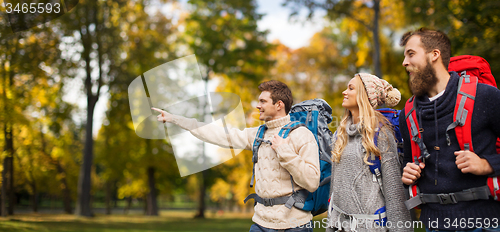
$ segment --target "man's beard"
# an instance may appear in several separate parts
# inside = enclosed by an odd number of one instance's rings
[[[407,68],[407,72],[411,72],[412,74],[409,79],[409,86],[413,94],[418,97],[426,95],[437,83],[438,81],[435,70],[432,67],[429,61],[427,61],[427,64],[424,69],[420,70],[413,68]]]

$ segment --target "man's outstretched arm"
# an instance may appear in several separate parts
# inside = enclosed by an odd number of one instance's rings
[[[157,117],[157,120],[164,123],[173,123],[186,130],[199,139],[206,142],[227,148],[242,149],[246,149],[251,150],[252,144],[257,132],[257,128],[248,128],[241,130],[234,128],[225,128],[214,123],[207,123],[199,122],[195,119],[182,117],[183,116],[174,115],[163,110],[155,108],[151,108],[160,113]]]

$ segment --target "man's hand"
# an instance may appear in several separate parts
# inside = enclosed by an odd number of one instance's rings
[[[476,154],[474,152],[461,150],[462,151],[457,151],[454,153],[456,156],[456,162],[457,168],[461,170],[463,174],[464,173],[469,173],[477,175],[488,175],[494,172],[489,162],[485,159],[481,158]]]
[[[415,183],[421,176],[421,172],[425,165],[424,163],[419,163],[419,165],[417,165],[414,163],[407,163],[404,169],[403,170],[402,182],[407,185],[410,185]]]
[[[151,109],[156,111],[160,113],[161,114],[157,116],[157,120],[164,123],[167,122],[171,122],[173,119],[173,115],[163,110],[159,109],[153,107],[152,109],[151,107]]]
[[[271,148],[272,147],[275,151],[281,144],[288,143],[290,138],[284,139],[277,134],[275,134],[273,139],[272,142]]]

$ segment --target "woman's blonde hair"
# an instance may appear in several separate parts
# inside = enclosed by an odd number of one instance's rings
[[[358,129],[362,137],[362,146],[365,148],[366,152],[364,159],[363,159],[366,164],[371,165],[368,161],[368,155],[373,154],[380,157],[381,153],[374,142],[375,135],[377,131],[384,127],[389,128],[389,121],[379,112],[374,109],[371,105],[365,88],[361,78],[359,75],[355,75],[355,83],[357,90],[356,98],[359,110],[359,120]],[[334,145],[332,153],[332,161],[339,162],[344,149],[348,141],[348,136],[346,131],[346,127],[349,120],[351,120],[352,116],[351,112],[347,109],[346,109],[337,132],[335,145]]]

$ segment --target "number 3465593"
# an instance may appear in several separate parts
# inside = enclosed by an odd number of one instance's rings
[[[60,3],[51,4],[51,3],[22,3],[18,3],[15,5],[10,4],[12,3],[9,3],[5,4],[7,14],[8,13],[14,13],[12,12],[21,13],[60,13],[61,9],[60,8]]]

